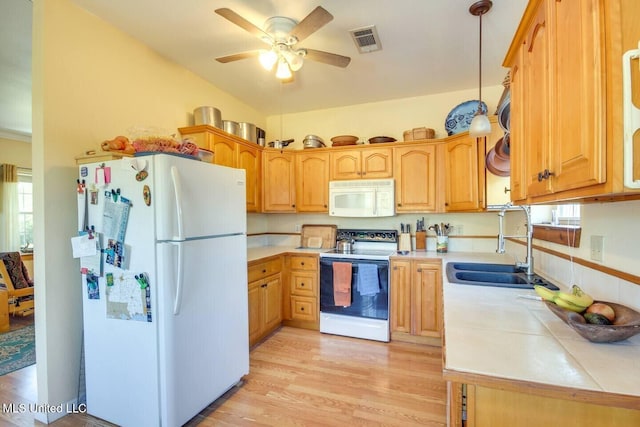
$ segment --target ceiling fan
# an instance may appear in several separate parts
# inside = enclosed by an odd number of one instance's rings
[[[215,9],[216,13],[252,34],[270,46],[270,49],[263,49],[244,52],[216,58],[217,62],[226,63],[252,57],[258,57],[263,67],[271,71],[276,64],[276,77],[283,80],[288,80],[292,78],[292,72],[298,71],[302,66],[305,58],[315,61],[344,68],[350,63],[351,58],[344,56],[319,50],[297,47],[297,43],[303,40],[332,20],[333,16],[319,5],[300,22],[290,18],[279,16],[270,17],[265,21],[264,30],[258,27],[230,9],[226,8]]]

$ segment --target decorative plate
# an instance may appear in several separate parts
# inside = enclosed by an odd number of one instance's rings
[[[445,128],[449,136],[468,130],[472,120],[478,109],[478,100],[470,100],[460,104],[451,110],[446,119],[445,124]],[[487,105],[483,102],[481,102],[481,110],[483,114],[487,114]]]

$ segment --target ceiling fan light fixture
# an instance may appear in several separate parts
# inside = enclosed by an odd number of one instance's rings
[[[271,71],[278,60],[278,54],[272,50],[262,50],[259,55],[259,60],[262,67],[266,70]]]
[[[295,72],[301,69],[304,62],[302,54],[298,51],[293,51],[291,48],[286,50],[282,51],[282,55],[288,64],[291,71]]]
[[[290,68],[285,59],[281,58],[278,63],[278,66],[276,72],[276,77],[279,79],[284,80],[289,79],[292,77],[292,73]]]

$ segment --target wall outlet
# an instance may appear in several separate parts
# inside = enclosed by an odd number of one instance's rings
[[[464,226],[461,224],[453,226],[453,233],[456,235],[464,235]]]
[[[604,242],[604,236],[592,235],[590,238],[590,256],[592,260],[596,261],[603,262]]]
[[[301,224],[296,224],[295,227],[295,232],[301,232]]]

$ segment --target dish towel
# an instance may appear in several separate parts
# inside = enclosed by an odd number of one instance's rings
[[[333,262],[333,277],[334,299],[334,304],[337,306],[347,307],[351,305],[351,288],[352,266],[351,262]]]
[[[379,293],[380,290],[377,265],[373,264],[358,264],[358,269],[356,279],[356,288],[361,296],[373,296]]]

